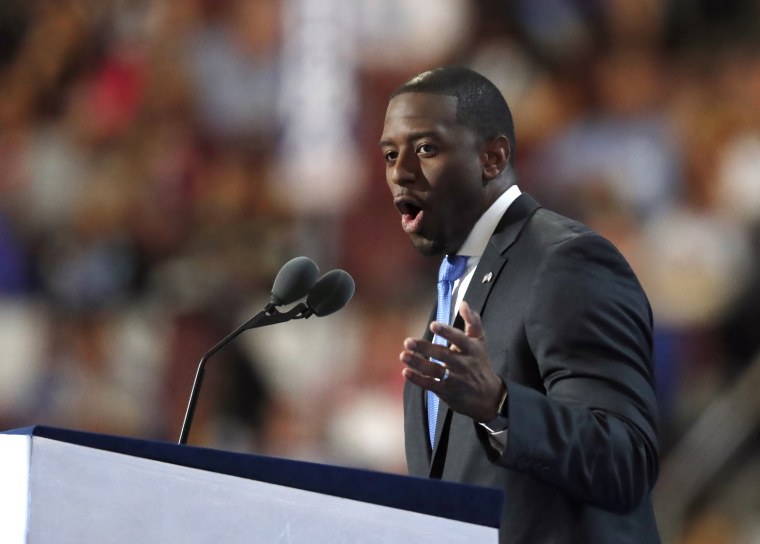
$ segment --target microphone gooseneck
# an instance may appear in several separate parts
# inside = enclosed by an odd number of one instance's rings
[[[319,272],[316,264],[306,257],[297,257],[284,264],[275,278],[271,294],[271,300],[264,309],[229,334],[204,354],[198,365],[182,427],[178,444],[186,444],[198,399],[207,361],[215,354],[241,333],[246,330],[284,322],[296,319],[304,319],[314,315],[320,317],[328,315],[342,309],[351,299],[355,290],[354,280],[347,272],[337,269],[330,271],[317,280]],[[288,311],[280,312],[275,307],[298,301],[306,295],[306,302],[300,302]]]

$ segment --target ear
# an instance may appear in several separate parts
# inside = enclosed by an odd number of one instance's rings
[[[508,139],[504,136],[499,136],[487,141],[483,144],[481,157],[483,162],[483,178],[484,182],[488,182],[495,178],[507,168],[511,154],[510,145]]]

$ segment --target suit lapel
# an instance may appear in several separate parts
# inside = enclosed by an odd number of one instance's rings
[[[522,193],[512,204],[502,218],[494,231],[473,275],[464,298],[477,313],[482,314],[487,298],[508,260],[507,251],[516,241],[531,215],[541,206],[527,193]],[[457,315],[454,324],[457,328],[464,329],[464,324],[461,316]]]
[[[528,193],[522,193],[510,206],[498,224],[478,264],[464,297],[472,309],[482,315],[487,300],[492,288],[509,259],[507,251],[516,241],[528,220],[540,206]],[[442,400],[439,405],[436,429],[436,440],[432,454],[429,477],[440,477],[443,469],[443,463],[448,442],[448,430],[453,413]],[[456,315],[453,326],[464,330],[464,322],[460,315]],[[424,399],[425,392],[421,390]]]

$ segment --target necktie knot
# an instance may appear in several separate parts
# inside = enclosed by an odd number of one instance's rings
[[[438,281],[454,282],[461,277],[467,267],[468,257],[460,255],[453,255],[449,256],[446,256],[443,260],[440,267]]]

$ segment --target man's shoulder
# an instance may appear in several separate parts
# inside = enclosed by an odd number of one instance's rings
[[[614,270],[619,277],[636,277],[629,262],[617,246],[604,236],[583,223],[542,207],[533,216],[523,233],[516,248],[520,255],[532,255],[535,261],[552,262],[554,267],[559,262],[583,262],[585,267],[593,262],[601,265],[610,270]]]
[[[493,235],[494,246],[501,251],[514,246],[521,249],[517,250],[525,257],[532,252],[536,251],[540,254],[566,244],[570,246],[594,247],[603,246],[603,252],[610,250],[614,253],[618,253],[617,248],[606,238],[582,222],[544,207],[524,192],[515,203],[515,210],[508,210]]]
[[[544,207],[527,192],[523,192],[506,211],[500,224],[501,229],[497,229],[496,234],[517,222],[525,221],[525,226],[528,230],[537,231],[551,236],[564,238],[592,234],[597,234],[590,228],[581,222]]]
[[[526,226],[525,233],[528,239],[547,246],[561,243],[578,238],[601,238],[601,235],[583,223],[579,221],[542,207],[535,212]]]

